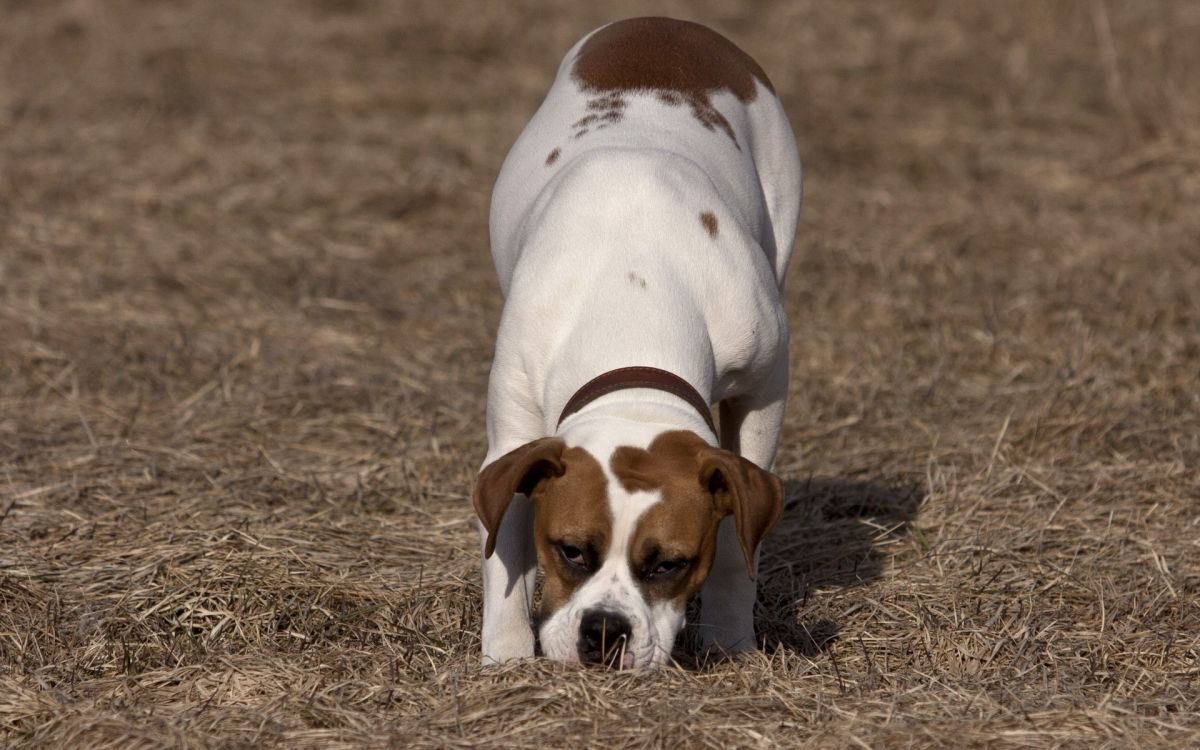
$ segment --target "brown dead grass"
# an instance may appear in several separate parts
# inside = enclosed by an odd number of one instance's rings
[[[344,1],[0,1],[0,745],[75,747],[441,746],[1187,747],[1200,739],[1200,477],[1200,7],[1190,2],[962,3],[736,2],[567,4]],[[769,70],[797,129],[809,179],[798,261],[789,283],[795,377],[779,470],[788,482],[789,513],[767,546],[760,619],[766,651],[739,664],[673,668],[649,677],[536,663],[477,669],[479,598],[467,493],[483,451],[482,396],[500,300],[487,257],[486,205],[496,169],[572,41],[602,20],[651,11],[704,20],[737,40]]]

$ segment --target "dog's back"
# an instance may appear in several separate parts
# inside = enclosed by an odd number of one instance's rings
[[[592,190],[637,207],[639,176],[623,171],[627,165],[641,163],[661,172],[667,181],[688,184],[696,203],[687,220],[713,235],[725,224],[705,203],[706,193],[713,193],[728,216],[760,248],[777,283],[781,284],[789,261],[799,212],[801,169],[793,134],[769,79],[755,61],[722,36],[699,24],[663,18],[639,18],[616,22],[592,32],[567,53],[548,96],[509,153],[494,189],[491,216],[492,254],[506,295],[532,226],[531,216],[584,165],[594,173],[606,155],[612,155],[612,168]],[[674,165],[681,167],[679,176],[666,175]]]

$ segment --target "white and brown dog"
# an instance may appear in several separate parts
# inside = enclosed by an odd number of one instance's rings
[[[800,208],[801,168],[791,127],[766,75],[752,59],[725,38],[701,25],[662,18],[637,18],[594,30],[567,53],[549,94],[508,155],[494,189],[490,225],[493,257],[506,298],[489,383],[487,418],[489,446],[473,495],[483,546],[483,660],[485,664],[535,655],[531,610],[538,565],[545,573],[539,616],[541,650],[552,659],[642,667],[668,661],[689,597],[701,592],[699,634],[704,644],[729,652],[754,648],[755,570],[759,543],[782,511],[782,482],[769,471],[775,455],[788,386],[788,329],[779,294],[790,257]],[[720,403],[720,435],[712,424],[711,403]]]

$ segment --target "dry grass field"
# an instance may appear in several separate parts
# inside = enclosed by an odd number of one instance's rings
[[[1200,3],[1158,1],[1002,2],[454,2],[426,0],[0,0],[0,747],[146,747],[1188,747],[1200,741]],[[788,291],[794,377],[778,471],[788,483],[788,512],[765,548],[759,620],[763,651],[738,663],[700,664],[682,643],[677,666],[652,675],[529,662],[480,671],[477,550],[467,497],[484,448],[483,397],[501,298],[488,259],[487,202],[500,163],[574,39],[607,19],[652,13],[702,20],[757,57],[787,104],[806,164],[806,205]]]

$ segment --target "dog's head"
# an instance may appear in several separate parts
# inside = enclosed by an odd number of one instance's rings
[[[539,564],[545,575],[540,611],[542,652],[555,660],[602,663],[624,667],[657,665],[666,662],[683,621],[686,604],[706,578],[714,560],[719,523],[732,514],[749,575],[753,575],[754,550],[779,516],[782,505],[782,485],[777,477],[731,452],[710,446],[695,433],[685,431],[647,432],[626,429],[615,442],[610,428],[582,426],[560,437],[544,438],[521,446],[488,465],[479,476],[472,501],[488,537],[484,554],[492,554],[495,533],[514,493],[528,495],[534,507],[534,534]]]

